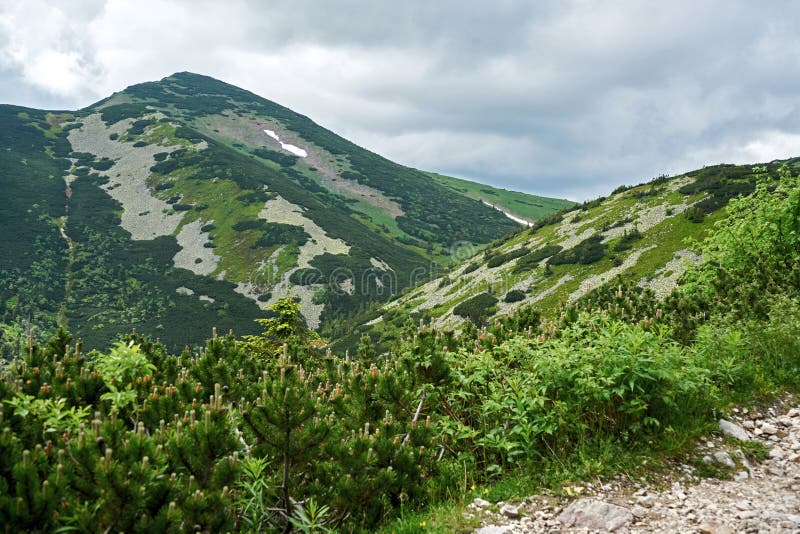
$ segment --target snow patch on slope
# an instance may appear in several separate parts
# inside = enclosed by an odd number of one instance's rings
[[[307,151],[301,148],[291,144],[285,143],[281,141],[279,136],[272,130],[264,129],[263,131],[270,137],[279,143],[282,149],[294,155],[304,158],[306,158],[308,155]]]
[[[506,211],[501,207],[482,199],[482,203],[495,209],[502,213],[508,218],[518,223],[530,227],[534,224],[530,221],[516,216]]]

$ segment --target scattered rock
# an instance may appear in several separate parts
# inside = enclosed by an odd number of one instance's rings
[[[769,423],[766,423],[762,424],[761,429],[764,434],[773,435],[777,434],[778,430],[775,426]]]
[[[706,463],[723,465],[733,469],[733,480],[699,479],[687,464],[676,464],[671,472],[660,479],[658,490],[643,478],[634,480],[622,475],[604,481],[577,486],[580,490],[567,492],[563,502],[548,494],[529,497],[522,503],[499,503],[493,505],[482,499],[476,499],[469,507],[474,515],[481,517],[485,526],[475,532],[483,534],[538,534],[548,532],[576,533],[613,531],[633,533],[674,532],[698,532],[706,534],[731,534],[738,532],[800,533],[800,406],[790,396],[770,410],[748,412],[742,408],[737,417],[750,417],[742,421],[730,422],[734,426],[752,426],[753,438],[745,435],[743,441],[752,439],[764,446],[770,460],[750,463],[744,453],[745,448],[733,448],[718,435],[705,438],[698,443],[697,453]],[[520,504],[530,511],[527,517],[520,513]]]
[[[740,426],[732,422],[725,419],[720,419],[718,425],[720,431],[724,434],[739,440],[742,441],[747,441],[749,437],[746,430]]]
[[[483,509],[489,506],[490,506],[491,503],[483,499],[479,498],[475,498],[471,504],[474,507],[479,509]]]
[[[500,525],[490,525],[477,529],[474,534],[504,534],[513,532],[513,527],[508,525],[498,526]]]
[[[733,460],[730,455],[727,451],[718,451],[714,453],[714,458],[718,463],[723,465],[729,468],[734,468],[737,466]]]
[[[717,523],[712,523],[708,524],[705,524],[699,527],[698,531],[702,534],[735,534],[735,531],[731,528],[725,525]]]
[[[584,527],[591,529],[599,529],[609,531],[613,531],[627,525],[633,521],[633,514],[628,509],[612,504],[587,498],[582,498],[574,502],[561,512],[557,519],[566,526]]]
[[[647,509],[639,505],[634,505],[632,509],[631,508],[631,512],[636,519],[641,519],[645,517],[647,515],[648,511]]]
[[[514,506],[509,504],[505,504],[500,508],[499,513],[504,516],[512,519],[516,519],[520,517],[519,507]]]

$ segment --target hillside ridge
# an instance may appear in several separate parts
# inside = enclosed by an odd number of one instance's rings
[[[12,201],[3,221],[11,225],[34,216],[26,231],[0,241],[5,276],[0,288],[0,319],[23,326],[29,317],[49,333],[58,325],[71,328],[91,346],[99,346],[133,326],[163,339],[175,347],[198,342],[214,326],[246,334],[255,331],[252,321],[283,296],[298,298],[309,326],[333,333],[353,315],[451,264],[453,243],[481,247],[520,225],[478,201],[435,182],[427,174],[392,162],[354,144],[281,105],[211,77],[185,72],[130,86],[77,112],[52,112],[9,106],[0,107],[3,116],[0,187]],[[169,324],[196,323],[197,329],[188,333],[165,323],[171,309]],[[27,274],[33,268],[43,278],[35,284]]]

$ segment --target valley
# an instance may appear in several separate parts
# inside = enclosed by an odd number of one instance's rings
[[[580,204],[518,193],[405,167],[367,151],[285,107],[204,75],[178,73],[159,81],[134,85],[82,110],[61,113],[0,105],[0,186],[4,189],[0,243],[0,525],[27,532],[515,532],[578,528],[726,532],[726,527],[794,529],[798,417],[796,394],[800,387],[800,157],[745,165],[710,165],[674,176],[661,175]],[[782,502],[770,503],[763,494],[772,479],[789,486],[768,493]]]
[[[11,285],[0,289],[3,321],[23,325],[29,316],[39,316],[39,328],[52,333],[57,326],[69,327],[91,346],[102,347],[115,335],[135,327],[177,347],[193,339],[196,344],[214,326],[248,333],[263,310],[286,295],[298,299],[305,319],[314,330],[352,316],[452,263],[450,248],[456,241],[480,248],[519,225],[477,200],[440,185],[424,173],[394,164],[342,139],[288,109],[222,82],[190,73],[179,73],[163,80],[133,86],[77,113],[56,113],[7,108],[6,129],[29,129],[28,137],[38,146],[36,157],[60,168],[49,174],[51,195],[70,194],[72,207],[58,231],[69,248],[62,259],[72,267],[47,275],[66,278],[67,298],[48,300],[47,311],[36,303],[42,295],[12,298]],[[193,316],[194,330],[179,335],[165,325],[166,313],[177,306]],[[6,240],[2,253],[13,259],[12,250],[32,247],[32,237]],[[24,182],[14,183],[3,173],[5,194],[25,198]],[[5,139],[8,158],[18,157],[17,139]],[[109,289],[123,282],[127,290],[109,301]],[[104,271],[98,271],[90,258],[104,254]],[[7,214],[15,218],[30,207],[20,205]],[[327,283],[333,272],[338,280],[335,285]],[[65,217],[60,209],[49,216]],[[44,269],[57,269],[51,262]]]

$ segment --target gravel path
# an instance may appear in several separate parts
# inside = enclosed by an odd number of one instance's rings
[[[730,470],[733,479],[724,480],[696,477],[692,466],[682,465],[669,474],[657,488],[621,477],[606,483],[596,483],[572,489],[580,498],[562,498],[549,495],[533,496],[520,503],[488,503],[477,498],[470,506],[467,513],[480,516],[484,526],[476,530],[477,534],[568,532],[690,533],[725,534],[738,532],[755,533],[800,533],[800,403],[789,396],[765,413],[735,410],[731,421],[720,422],[720,432],[700,441],[696,453],[701,462]],[[748,462],[732,434],[762,443],[769,451],[767,459],[761,463]]]

